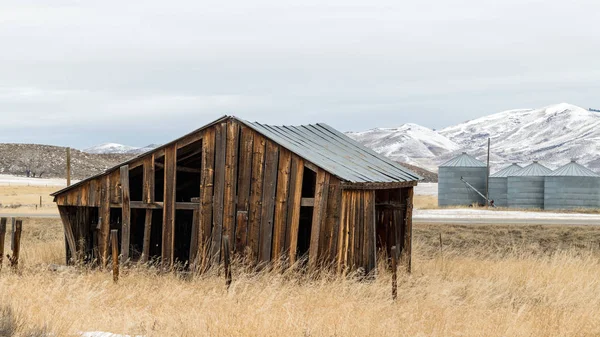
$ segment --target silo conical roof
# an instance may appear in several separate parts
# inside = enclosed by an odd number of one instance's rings
[[[533,163],[527,166],[520,170],[509,175],[509,176],[513,177],[514,176],[538,176],[536,177],[546,176],[550,175],[553,172],[550,169],[540,164],[536,161],[533,162]]]
[[[552,173],[547,176],[563,176],[584,177],[600,177],[600,175],[585,167],[579,164],[573,161],[559,168]]]
[[[491,175],[490,177],[495,177],[502,178],[507,177],[512,174],[522,169],[522,167],[515,163],[513,163],[513,164]]]
[[[488,166],[484,163],[467,154],[468,153],[464,152],[462,154],[448,161],[441,165],[439,166],[442,167],[486,167]]]

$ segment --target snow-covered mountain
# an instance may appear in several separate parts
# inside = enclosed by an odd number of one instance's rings
[[[396,128],[377,128],[361,132],[354,132],[346,133],[352,138],[382,154],[386,155],[394,160],[428,168],[435,168],[436,164],[436,158],[445,154],[460,150],[460,146],[444,136],[431,129],[416,124],[408,123]]]
[[[487,139],[491,137],[491,163],[496,165],[492,170],[508,163],[515,162],[526,163],[536,159],[553,169],[573,159],[593,169],[600,170],[600,114],[568,103],[561,103],[537,109],[520,109],[501,112],[445,128],[436,132],[413,124],[407,124],[395,129],[378,129],[348,134],[353,138],[370,147],[393,158],[431,169],[462,151],[466,151],[481,159],[486,159]],[[429,144],[444,144],[444,146],[434,147],[434,151],[425,151]]]
[[[149,151],[159,146],[155,144],[151,144],[144,147],[134,147],[116,143],[105,143],[99,145],[88,148],[83,150],[83,152],[94,154],[140,154]]]

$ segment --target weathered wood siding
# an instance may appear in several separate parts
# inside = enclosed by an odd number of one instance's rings
[[[60,207],[66,229],[72,229],[72,234],[68,235],[69,249],[78,250],[76,242],[80,232],[90,231],[89,225],[75,220],[71,214],[75,208],[94,208],[98,218],[97,240],[85,239],[96,247],[100,261],[105,264],[108,257],[108,238],[111,227],[125,225],[120,232],[123,245],[128,246],[130,232],[143,237],[142,261],[148,260],[154,230],[152,210],[162,210],[162,219],[161,258],[164,265],[171,266],[175,263],[174,256],[175,247],[182,240],[189,240],[190,262],[193,266],[202,266],[221,261],[222,237],[227,234],[231,241],[231,250],[259,263],[282,259],[296,262],[300,225],[301,206],[314,208],[310,222],[310,243],[308,260],[311,267],[322,266],[353,269],[361,267],[368,272],[375,268],[376,248],[376,232],[375,191],[364,189],[351,190],[339,179],[235,120],[220,122],[159,149],[95,178],[84,182],[56,196],[55,200]],[[178,165],[178,150],[193,143],[199,144],[198,159],[198,197],[193,200],[177,200],[178,185],[187,183],[176,178],[179,170],[190,170]],[[131,170],[141,166],[137,177],[142,171],[142,201],[129,201],[130,187],[121,185],[131,181]],[[178,210],[193,210],[191,237],[178,237]],[[306,168],[316,172],[315,196],[306,200],[302,199],[302,187]],[[147,210],[142,220],[130,223],[130,212],[139,208]],[[155,182],[155,171],[160,170],[160,182],[162,201],[155,201],[155,190],[159,182]],[[111,223],[110,208],[120,208],[121,224]]]

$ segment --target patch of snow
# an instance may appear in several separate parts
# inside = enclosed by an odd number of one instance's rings
[[[395,160],[418,166],[436,172],[438,165],[465,151],[479,159],[485,161],[487,156],[487,139],[491,137],[491,154],[490,159],[492,173],[497,171],[512,163],[528,164],[535,159],[554,170],[574,159],[593,170],[600,171],[600,114],[568,103],[560,103],[536,109],[516,109],[504,111],[468,121],[436,131],[414,124],[407,124],[394,128],[378,128],[361,132],[352,132],[347,134],[366,146]]]
[[[36,178],[19,176],[0,174],[0,186],[49,186],[66,187],[66,180],[57,178]],[[78,182],[77,180],[72,180],[72,184]]]
[[[103,144],[97,145],[83,150],[83,152],[94,154],[118,153],[127,153],[138,148],[116,143],[105,143]]]
[[[420,183],[420,181],[416,187],[415,187],[414,191],[415,195],[426,195],[437,196],[438,192],[438,183]]]

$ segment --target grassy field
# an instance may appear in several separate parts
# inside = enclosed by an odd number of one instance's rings
[[[225,289],[223,277],[213,271],[204,276],[190,279],[173,274],[157,275],[156,271],[143,268],[124,269],[119,284],[114,285],[109,272],[71,268],[51,271],[48,264],[64,262],[64,244],[60,222],[49,219],[24,219],[21,268],[16,274],[5,267],[0,273],[0,306],[12,311],[15,327],[21,335],[40,336],[44,330],[56,336],[73,336],[82,331],[105,331],[153,336],[424,336],[600,336],[600,280],[600,229],[594,227],[558,226],[475,226],[417,225],[414,230],[414,269],[411,275],[400,273],[398,301],[391,301],[391,274],[380,266],[376,280],[365,281],[330,274],[308,275],[299,271],[247,273],[239,263],[234,266],[234,281],[229,291]],[[443,245],[440,250],[440,234]]]
[[[50,194],[62,188],[61,187],[51,186],[0,186],[0,214],[14,213],[14,212],[31,214],[40,213],[49,214],[47,213],[59,214]],[[42,199],[42,207],[39,207],[40,201],[40,196]]]

